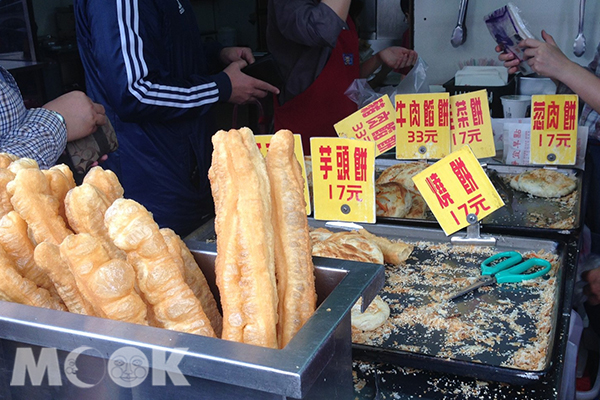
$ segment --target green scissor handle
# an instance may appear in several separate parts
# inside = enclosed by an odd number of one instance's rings
[[[482,275],[495,275],[497,283],[506,283],[521,282],[525,280],[532,279],[543,276],[551,270],[551,263],[546,260],[538,258],[532,258],[522,262],[522,256],[516,252],[510,251],[497,254],[486,259],[482,264]],[[532,273],[524,274],[522,273],[535,266],[539,266],[543,268]],[[506,259],[492,266],[488,264],[505,257]]]
[[[522,261],[522,257],[520,253],[513,251],[508,251],[493,255],[488,258],[482,262],[481,266],[482,270],[482,275],[494,275],[501,271],[513,266],[517,264]],[[505,258],[505,260],[499,262],[492,265],[493,262]]]

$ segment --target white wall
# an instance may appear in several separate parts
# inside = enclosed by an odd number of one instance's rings
[[[468,5],[466,18],[467,34],[466,43],[456,48],[452,47],[450,40],[452,32],[457,23],[460,0],[415,0],[415,49],[429,66],[428,75],[431,84],[442,84],[451,79],[459,68],[459,63],[472,59],[486,58],[497,60],[497,54],[494,50],[495,43],[483,21],[485,15],[507,4],[507,0],[471,0]],[[600,14],[600,1],[587,1],[584,23],[584,34],[586,38],[586,52],[580,59],[573,54],[573,43],[578,31],[579,7],[579,0],[511,0],[521,11],[520,15],[533,34],[541,38],[541,30],[544,29],[554,37],[558,45],[569,58],[581,64],[587,65],[591,60],[600,40],[600,25],[598,21]]]

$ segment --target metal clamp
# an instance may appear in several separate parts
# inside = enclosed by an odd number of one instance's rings
[[[467,232],[466,236],[455,236],[451,237],[451,243],[457,245],[466,245],[489,246],[495,246],[497,241],[496,237],[486,236],[482,237],[480,234],[480,223],[477,219],[477,216],[474,214],[467,215],[467,220],[470,224],[467,228]]]

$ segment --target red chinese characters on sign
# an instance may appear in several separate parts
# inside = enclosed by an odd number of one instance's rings
[[[336,146],[337,176],[338,180],[350,180],[350,168],[349,157],[348,146]]]
[[[354,156],[355,168],[355,181],[367,182],[367,149],[361,148],[356,148]]]
[[[382,138],[395,132],[395,126],[393,121],[389,122],[389,123],[375,131],[372,135],[374,140],[378,141]]]
[[[450,117],[449,108],[449,99],[440,99],[438,102],[438,108],[439,126],[448,126],[449,124],[449,115]]]
[[[328,179],[328,173],[333,170],[331,152],[332,154],[331,146],[319,146],[319,170],[323,172],[323,179],[326,180]]]
[[[352,201],[350,200],[362,201],[361,196],[363,190],[362,186],[354,184],[341,185],[329,185],[329,196],[330,200],[336,198],[339,200]],[[348,146],[335,146],[335,162],[337,181],[350,181],[350,166],[350,154]],[[357,182],[367,182],[367,150],[363,148],[356,148],[353,155],[354,171],[354,180]],[[332,150],[330,146],[321,146],[319,149],[319,170],[323,172],[323,179],[327,180],[329,177],[328,173],[333,171],[332,158]]]
[[[472,144],[475,142],[482,142],[482,138],[481,125],[484,125],[484,120],[482,106],[480,98],[471,98],[468,104],[466,100],[457,101],[455,109],[456,113],[456,118],[451,120],[451,130],[455,130],[455,127],[459,130],[452,135],[453,145],[455,146],[459,145]],[[470,121],[469,114],[472,117],[472,125]]]
[[[562,129],[567,130],[571,130],[575,129],[577,110],[577,105],[575,101],[566,101],[562,111],[563,115],[563,123],[560,127],[560,105],[552,101],[548,104],[544,101],[535,101],[533,105],[532,122],[532,128],[535,130],[557,130]]]
[[[385,107],[385,103],[383,98],[380,98],[380,99],[361,109],[361,115],[365,118],[371,115],[384,108]]]
[[[396,145],[396,137],[397,136],[393,135],[391,136],[385,140],[377,144],[377,146],[378,150],[382,152]]]
[[[576,129],[577,109],[577,105],[575,101],[565,101],[563,110],[561,111],[561,105],[551,100],[549,104],[545,101],[534,101],[532,117],[532,129],[539,131],[555,131],[559,130],[572,131]],[[540,147],[564,147],[568,148],[573,146],[571,133],[561,132],[544,132],[538,138]],[[562,112],[562,122],[564,123],[560,124]]]
[[[460,157],[455,160],[451,161],[450,164],[452,170],[465,190],[466,194],[470,194],[479,188],[472,175],[467,168],[465,164]]]
[[[430,189],[435,195],[439,203],[441,208],[443,209],[449,206],[449,204],[455,204],[451,197],[437,173],[433,173],[428,177],[425,180]]]
[[[437,102],[433,99],[426,99],[421,102],[413,99],[410,105],[400,100],[396,101],[396,111],[397,115],[396,122],[401,129],[407,122],[407,118],[404,114],[405,109],[408,107],[408,122],[411,127],[432,127],[436,126],[436,113],[438,118],[437,126],[447,126],[449,123],[449,99],[438,99]]]

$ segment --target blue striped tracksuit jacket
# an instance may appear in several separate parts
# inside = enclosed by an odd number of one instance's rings
[[[228,77],[219,67],[218,55],[222,47],[216,43],[202,43],[195,16],[189,0],[75,0],[77,39],[86,77],[87,94],[95,101],[104,105],[117,134],[119,148],[102,166],[115,171],[125,190],[125,197],[138,201],[148,209],[161,227],[169,227],[183,237],[199,226],[204,216],[213,212],[212,198],[207,175],[210,164],[212,147],[210,139],[215,130],[211,110],[217,101],[226,101],[231,95],[231,83]]]

